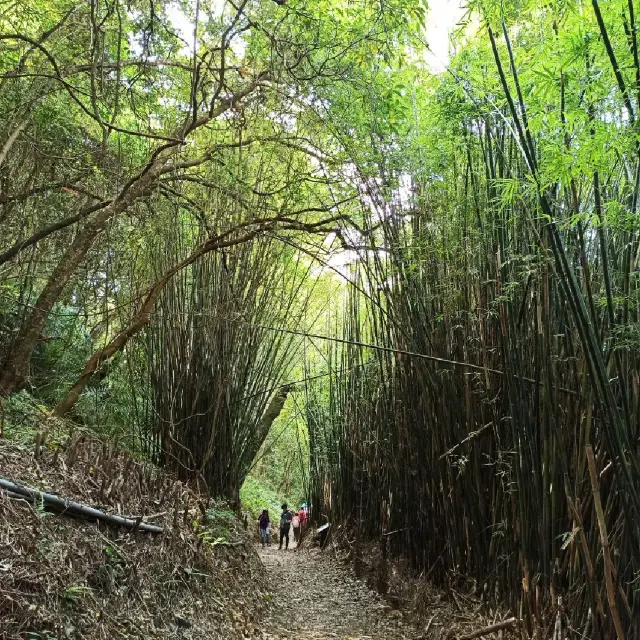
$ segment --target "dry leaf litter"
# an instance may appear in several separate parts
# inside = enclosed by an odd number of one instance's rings
[[[306,640],[432,640],[458,637],[492,622],[479,600],[460,593],[445,594],[392,568],[389,575],[390,590],[383,599],[375,590],[375,549],[368,553],[371,571],[360,580],[351,571],[348,552],[341,556],[334,545],[322,551],[309,544],[298,550],[279,551],[275,545],[256,554],[253,538],[236,518],[216,519],[216,509],[205,511],[201,495],[149,464],[134,459],[111,443],[81,435],[64,447],[42,450],[39,456],[17,444],[0,440],[0,475],[49,493],[99,507],[110,513],[138,517],[166,528],[163,534],[154,536],[47,513],[39,506],[0,495],[0,638],[49,639],[182,638],[186,639],[269,640],[297,637]]]
[[[235,518],[205,523],[199,494],[149,464],[140,463],[108,443],[81,437],[63,449],[43,450],[38,459],[27,449],[0,439],[0,475],[44,491],[104,509],[108,513],[140,516],[166,529],[160,536],[128,531],[44,512],[39,506],[0,495],[0,638],[49,639],[181,638],[234,640],[249,637],[257,630],[256,617],[267,601],[264,571],[240,522]]]

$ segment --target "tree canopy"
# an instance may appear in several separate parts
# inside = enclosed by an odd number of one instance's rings
[[[316,513],[345,523],[361,536],[381,538],[390,551],[442,584],[459,572],[475,580],[485,599],[507,601],[528,632],[551,628],[559,615],[578,637],[634,637],[639,634],[640,402],[640,264],[640,58],[634,0],[467,0],[463,19],[453,30],[447,68],[441,74],[429,68],[425,25],[439,6],[398,0],[303,0],[63,1],[28,0],[13,4],[0,16],[0,167],[0,388],[9,431],[34,412],[121,439],[131,449],[235,502],[248,473],[295,500],[309,498]]]

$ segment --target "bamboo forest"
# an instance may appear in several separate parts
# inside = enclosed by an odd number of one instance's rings
[[[0,0],[0,637],[38,640],[118,638],[428,640],[485,638],[556,640],[640,639],[640,41],[636,0],[21,0]]]

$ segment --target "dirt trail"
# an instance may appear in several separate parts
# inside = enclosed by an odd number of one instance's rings
[[[346,568],[339,565],[329,551],[324,552],[314,549],[279,551],[276,544],[269,548],[258,550],[269,577],[273,602],[262,626],[264,640],[280,640],[286,638],[300,638],[307,640],[412,640],[418,636],[417,632],[403,622],[402,615],[389,607],[361,581],[357,580]]]

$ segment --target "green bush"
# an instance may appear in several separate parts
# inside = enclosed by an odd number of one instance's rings
[[[5,398],[0,407],[0,421],[2,425],[2,437],[24,446],[33,447],[38,432],[46,432],[47,436],[46,445],[55,447],[64,443],[69,438],[70,426],[63,420],[52,418],[49,414],[50,408],[43,403],[24,389]]]
[[[24,445],[33,443],[35,436],[48,412],[48,408],[40,403],[26,391],[22,390],[5,399],[2,406],[3,436]]]
[[[286,502],[292,506],[296,506],[288,497],[279,495],[276,491],[267,486],[251,475],[248,475],[240,491],[241,502],[244,509],[257,519],[264,508],[268,509],[272,520],[280,513],[282,503]]]

